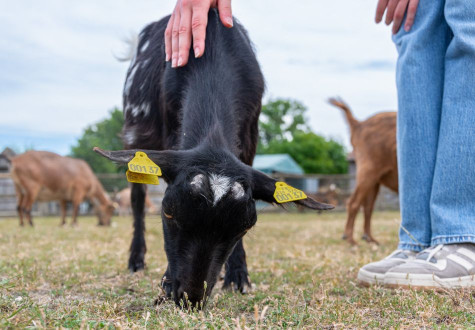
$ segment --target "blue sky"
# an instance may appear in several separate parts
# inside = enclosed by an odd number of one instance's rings
[[[71,146],[86,126],[106,117],[110,109],[121,104],[121,93],[128,63],[120,63],[113,57],[125,51],[123,40],[139,32],[144,25],[169,13],[176,2],[168,0],[145,0],[127,1],[110,0],[73,2],[61,0],[2,1],[0,19],[0,149],[10,145],[19,150],[32,147],[67,154]],[[292,3],[282,0],[234,0],[233,7],[235,16],[246,26],[255,45],[259,61],[263,69],[267,84],[265,99],[275,97],[296,98],[309,107],[309,124],[317,133],[334,138],[349,146],[347,127],[340,113],[324,102],[328,97],[338,95],[344,98],[352,107],[358,118],[365,118],[378,111],[397,109],[394,71],[397,56],[388,27],[373,24],[376,0],[349,1],[302,0]]]

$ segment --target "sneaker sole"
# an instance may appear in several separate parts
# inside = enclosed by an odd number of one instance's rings
[[[376,285],[383,285],[384,283],[384,274],[376,273],[372,272],[362,269],[360,269],[357,276],[357,279],[361,285],[365,286]]]
[[[430,289],[437,289],[435,290],[446,289],[471,288],[475,288],[475,275],[471,275],[462,277],[443,279],[431,274],[413,274],[395,273],[387,272],[384,278],[384,286],[392,288],[399,288]]]

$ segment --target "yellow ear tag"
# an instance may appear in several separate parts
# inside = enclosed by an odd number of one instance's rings
[[[275,200],[279,203],[283,203],[290,202],[298,200],[306,199],[307,198],[306,194],[302,191],[288,185],[284,182],[276,182],[276,189],[273,196]]]
[[[159,183],[158,176],[161,176],[162,174],[160,167],[150,160],[146,153],[138,151],[135,155],[133,159],[128,163],[127,180],[130,182],[150,184],[158,185]]]
[[[137,173],[131,172],[127,169],[126,176],[128,181],[134,183],[138,183],[149,184],[158,185],[159,181],[158,176],[146,174]]]

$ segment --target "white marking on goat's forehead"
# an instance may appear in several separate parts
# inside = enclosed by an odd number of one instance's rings
[[[211,190],[213,191],[214,198],[213,203],[214,206],[229,190],[231,181],[229,177],[211,173],[209,178]]]
[[[231,188],[231,190],[232,194],[235,199],[239,199],[243,197],[245,194],[244,188],[241,183],[235,181]]]
[[[205,176],[203,174],[199,174],[195,176],[190,183],[193,187],[199,188],[200,187],[204,184]]]
[[[244,188],[241,183],[237,182],[232,183],[232,178],[219,174],[211,173],[209,176],[209,182],[211,190],[213,194],[213,206],[215,205],[230,191],[233,198],[238,199],[242,198],[245,194]],[[193,189],[198,189],[202,188],[205,183],[206,177],[204,174],[198,174],[192,178],[190,183]]]

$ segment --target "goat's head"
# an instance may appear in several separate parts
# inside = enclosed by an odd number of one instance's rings
[[[195,149],[184,151],[144,151],[162,170],[163,176],[168,184],[162,204],[162,215],[166,253],[169,263],[164,286],[167,293],[179,304],[182,299],[195,304],[207,298],[216,282],[220,270],[236,244],[255,224],[257,219],[255,200],[261,200],[275,204],[274,194],[276,181],[261,172],[255,170],[239,161],[233,154],[224,150]],[[118,163],[127,163],[134,157],[136,150],[108,152],[96,149],[102,155]],[[320,203],[310,198],[294,202],[295,203],[315,210],[332,209],[331,205]]]
[[[113,202],[108,202],[98,206],[98,212],[99,226],[110,226],[111,224],[111,219],[117,206],[117,203]]]

